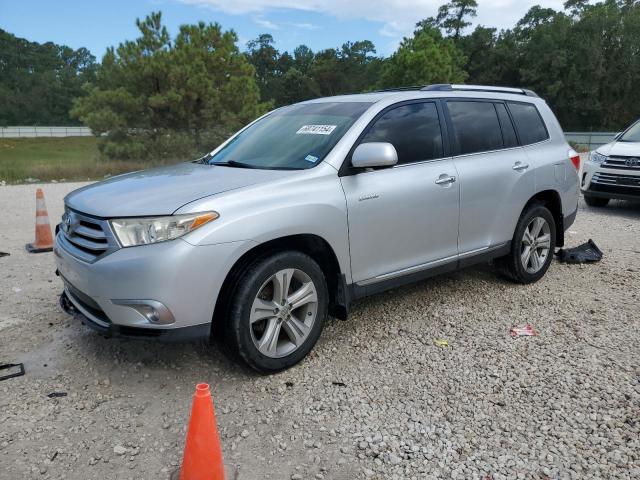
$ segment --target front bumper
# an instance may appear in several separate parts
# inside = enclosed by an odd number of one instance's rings
[[[120,337],[140,339],[153,339],[163,342],[186,342],[203,339],[208,339],[211,333],[210,329],[211,323],[170,329],[155,328],[157,329],[132,327],[110,323],[97,322],[96,317],[82,313],[72,300],[67,288],[65,288],[59,299],[61,307],[69,314],[78,319],[84,324],[106,337]]]
[[[581,183],[581,193],[594,197],[630,200],[640,200],[640,170],[625,170],[610,168],[605,168],[600,165],[590,161],[586,161],[583,165],[583,169],[580,177]]]
[[[77,314],[87,319],[87,324],[107,335],[191,338],[195,335],[206,336],[210,335],[211,322],[217,298],[227,273],[238,258],[250,247],[249,242],[232,242],[214,245],[194,246],[181,239],[150,245],[120,249],[92,263],[81,261],[62,247],[60,231],[56,236],[54,251],[57,270],[64,284],[64,300],[70,303]],[[123,300],[138,300],[159,302],[171,312],[172,323],[153,323],[132,307],[120,304]]]

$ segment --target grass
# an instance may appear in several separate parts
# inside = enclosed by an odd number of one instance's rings
[[[48,182],[53,180],[58,181],[81,181],[101,179],[113,175],[146,168],[153,166],[152,162],[134,161],[113,161],[100,158],[95,137],[73,137],[51,138],[0,138],[0,182],[4,181],[11,184],[37,181]]]

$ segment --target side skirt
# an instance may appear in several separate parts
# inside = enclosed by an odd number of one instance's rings
[[[506,255],[510,252],[511,246],[511,240],[507,243],[481,251],[476,254],[458,257],[445,264],[439,265],[429,268],[390,279],[364,285],[356,283],[349,285],[347,304],[352,301],[405,285],[413,283],[435,276],[469,267],[478,264],[488,262],[492,260]]]

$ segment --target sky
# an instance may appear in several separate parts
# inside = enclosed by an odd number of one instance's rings
[[[0,0],[0,28],[20,37],[41,43],[51,41],[75,48],[86,47],[100,60],[108,47],[139,36],[134,19],[142,18],[152,11],[162,10],[163,22],[173,35],[181,24],[203,21],[220,23],[224,29],[233,29],[238,35],[240,48],[245,49],[246,42],[263,33],[272,34],[280,51],[292,51],[297,45],[305,44],[314,50],[341,46],[344,42],[368,39],[375,44],[379,55],[388,56],[396,49],[403,36],[410,35],[416,22],[424,18],[436,15],[437,7],[448,0],[107,0]],[[563,0],[478,0],[478,14],[473,23],[499,28],[510,28],[535,4],[562,10]]]

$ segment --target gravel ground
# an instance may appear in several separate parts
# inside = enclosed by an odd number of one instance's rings
[[[363,300],[356,305],[348,322],[330,321],[313,353],[301,364],[281,374],[263,377],[231,363],[214,347],[196,344],[166,346],[101,337],[64,314],[56,303],[62,286],[55,276],[52,254],[27,255],[23,245],[32,240],[35,186],[0,187],[0,250],[12,253],[0,260],[0,363],[25,362],[26,376],[0,382],[0,479],[148,479],[167,478],[180,462],[194,384],[203,381],[212,384],[226,463],[238,467],[238,479],[509,479],[640,478],[640,244],[640,206],[615,201],[609,209],[591,209],[581,203],[579,215],[567,238],[571,247],[592,237],[606,254],[601,264],[568,267],[554,262],[544,280],[532,286],[517,286],[500,279],[489,266],[465,270]],[[80,184],[43,185],[53,223],[60,217],[62,196]],[[530,322],[540,334],[536,337],[510,338],[509,328]],[[67,392],[64,398],[47,398],[51,392]],[[435,346],[435,339],[447,339],[449,347]]]

